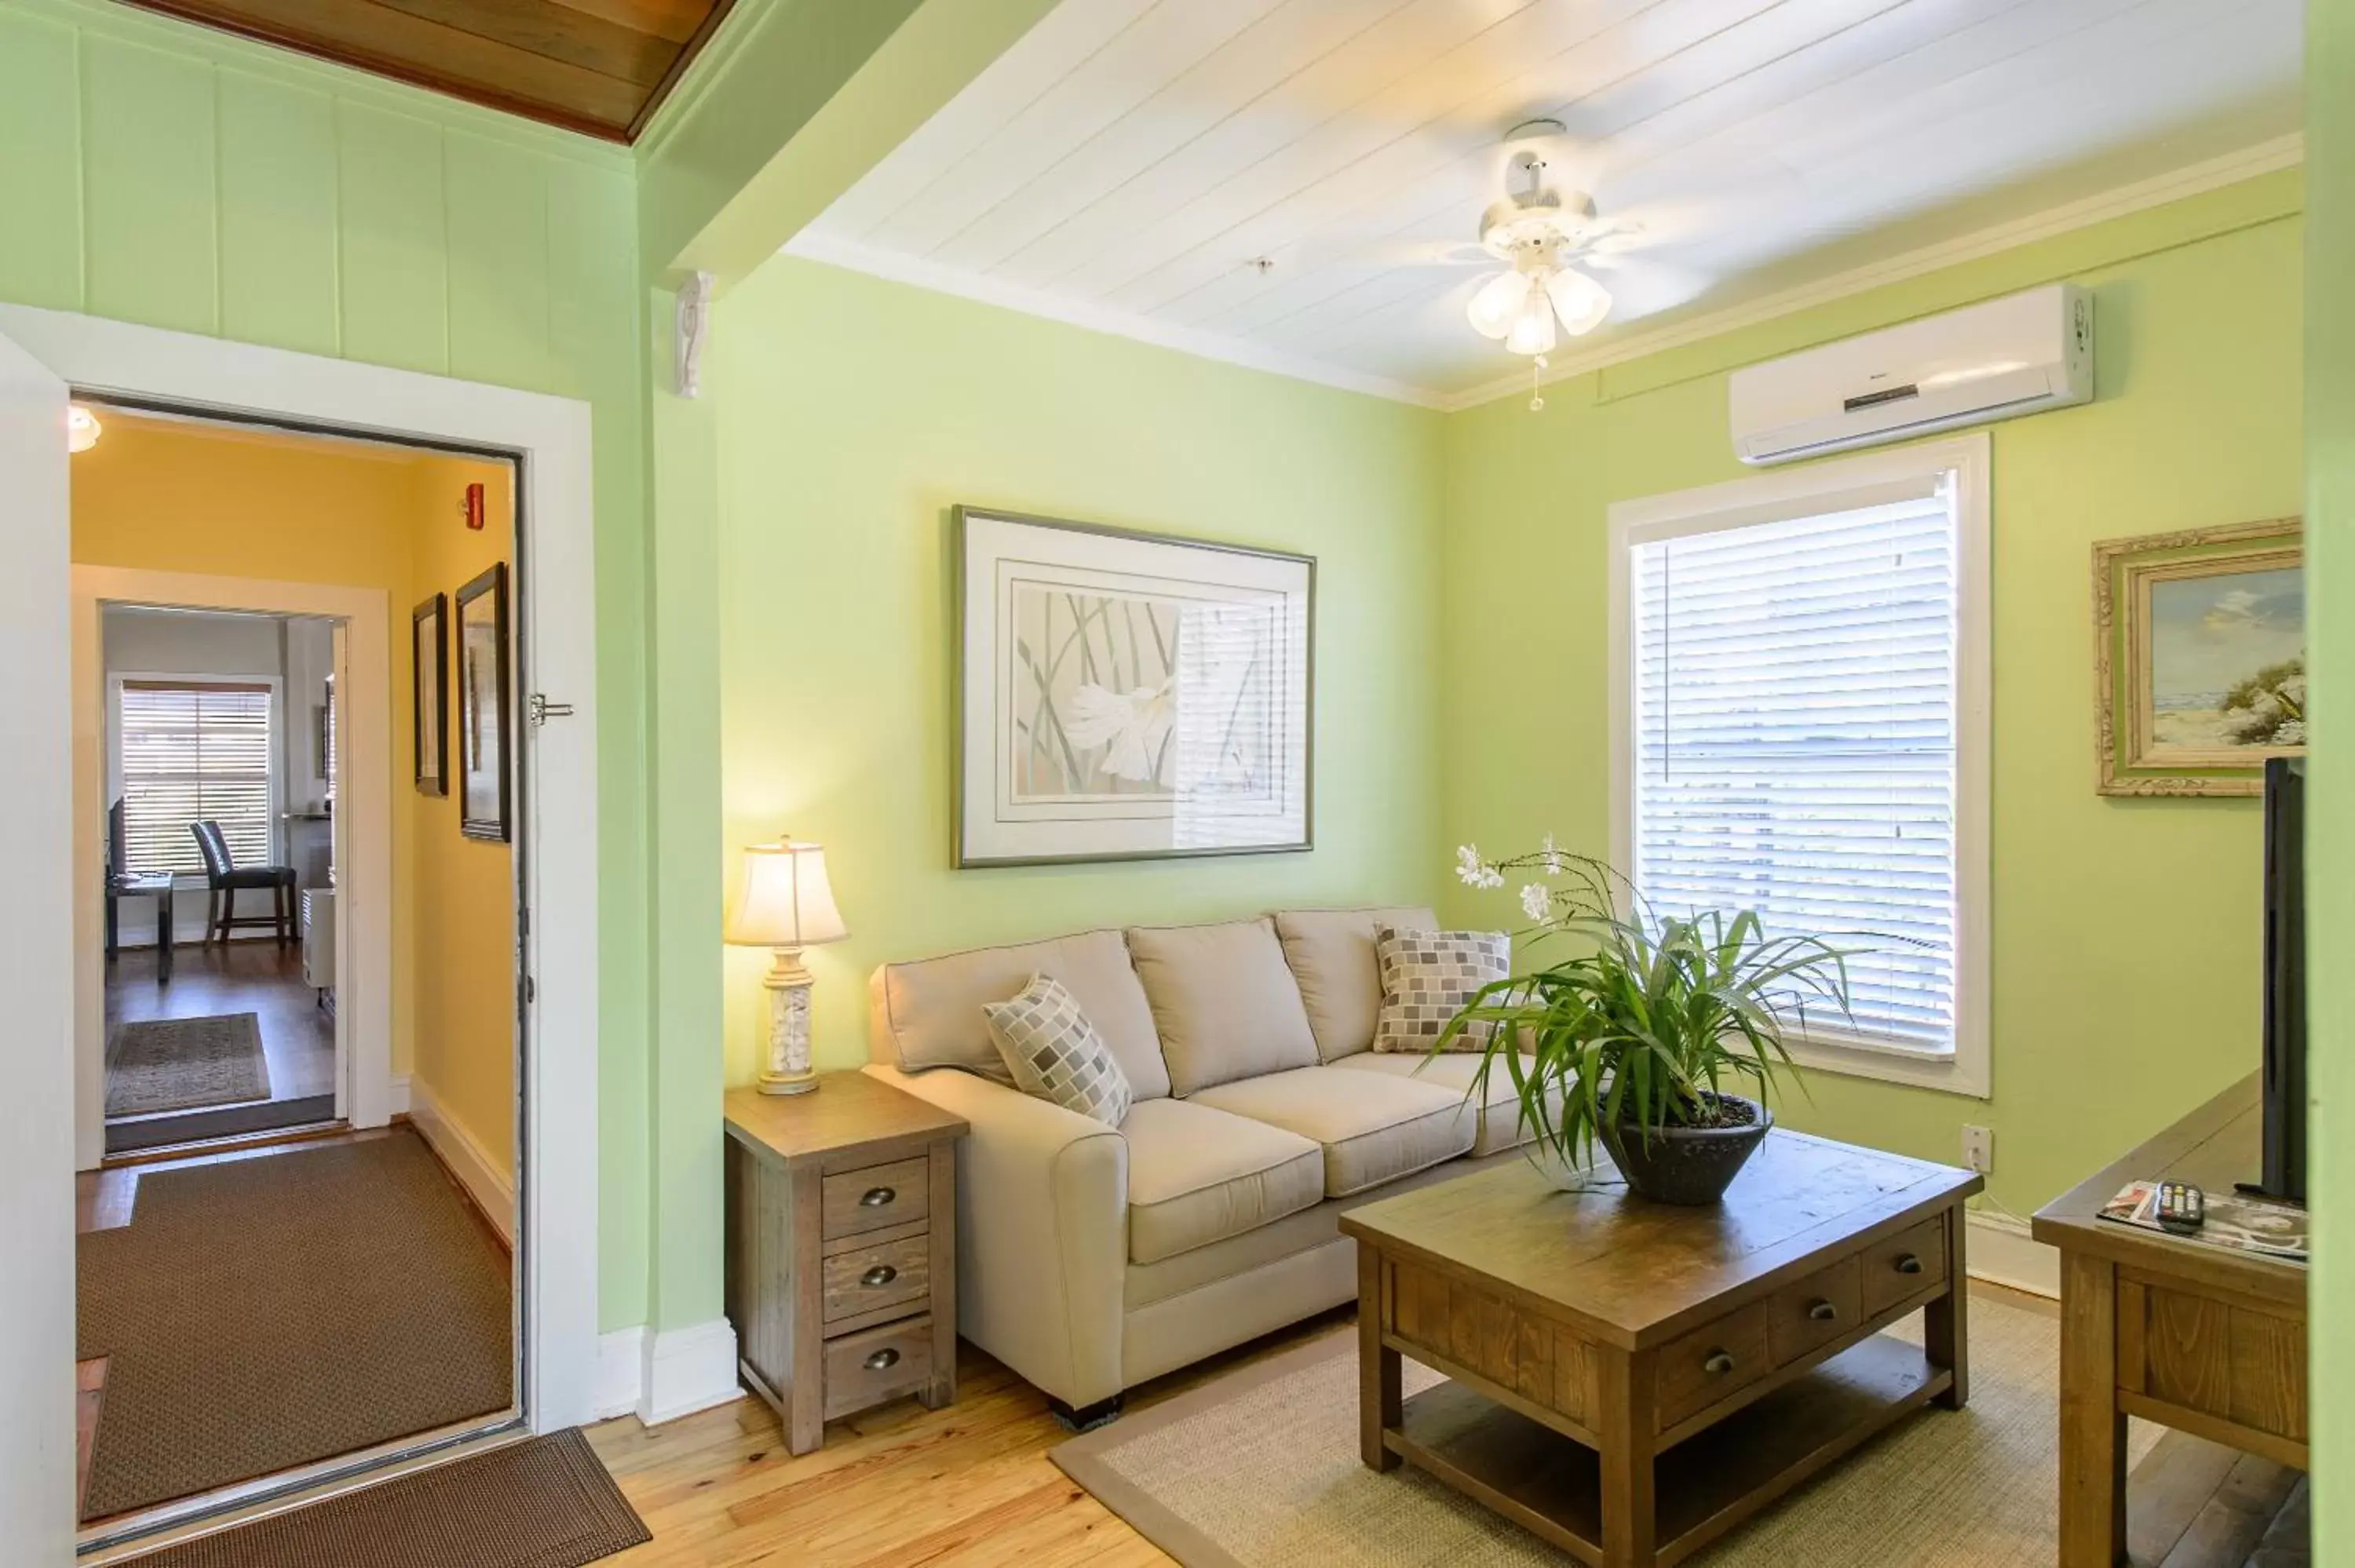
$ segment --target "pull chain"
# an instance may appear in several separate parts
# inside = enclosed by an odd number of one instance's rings
[[[1531,412],[1542,411],[1546,405],[1541,393],[1541,374],[1548,364],[1547,355],[1539,355],[1532,357],[1532,397],[1529,406]]]

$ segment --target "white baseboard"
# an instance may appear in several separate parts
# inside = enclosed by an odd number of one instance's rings
[[[654,1425],[729,1403],[744,1396],[738,1374],[737,1338],[731,1325],[723,1318],[682,1329],[648,1335],[645,1330],[630,1330],[643,1337],[643,1380],[634,1409],[642,1424]]]
[[[406,1115],[410,1112],[411,1078],[409,1075],[392,1076],[388,1082],[388,1111],[393,1115]]]
[[[631,1414],[636,1410],[645,1383],[645,1361],[647,1330],[643,1325],[604,1333],[600,1338],[592,1413],[598,1421]]]
[[[1972,1210],[1968,1214],[1967,1266],[1971,1277],[2054,1300],[2060,1297],[2060,1257],[2057,1249],[2033,1240],[2028,1222],[2005,1215]]]
[[[392,1098],[396,1107],[404,1108],[411,1123],[468,1191],[510,1246],[515,1241],[516,1189],[512,1173],[500,1166],[482,1145],[440,1104],[426,1083],[413,1076],[395,1080]]]

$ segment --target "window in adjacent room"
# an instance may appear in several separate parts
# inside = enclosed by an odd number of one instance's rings
[[[1771,933],[1819,932],[1848,951],[1853,1019],[1811,1018],[1806,1061],[1838,1070],[1986,1094],[1986,440],[1975,437],[1614,507],[1618,767],[1614,801],[1620,862],[1654,910],[1756,909]]]
[[[123,678],[116,685],[116,758],[123,810],[126,868],[136,873],[165,871],[201,873],[204,863],[189,825],[204,818],[218,821],[234,861],[241,866],[272,863],[273,689],[268,683],[223,680]]]

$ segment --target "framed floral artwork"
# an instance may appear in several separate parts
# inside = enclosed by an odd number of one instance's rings
[[[2264,762],[2271,757],[2304,755],[2306,736],[2306,625],[2301,522],[2295,517],[2106,542],[2094,546],[2097,787],[2103,794],[2130,796],[2253,796],[2262,794]]]
[[[958,576],[954,864],[964,867],[1296,851],[1311,848],[1313,631],[1316,562],[1309,556],[959,506],[952,514]]]

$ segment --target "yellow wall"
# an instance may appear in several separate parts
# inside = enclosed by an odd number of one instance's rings
[[[503,465],[137,418],[102,410],[104,436],[72,465],[73,561],[79,564],[375,588],[385,593],[392,640],[393,1072],[423,1081],[496,1163],[511,1170],[514,1118],[508,850],[459,838],[453,801],[418,795],[411,780],[409,609],[430,592],[453,590],[508,547],[512,514],[509,471]],[[459,513],[465,482],[482,480],[494,498],[488,528],[469,533]]]

